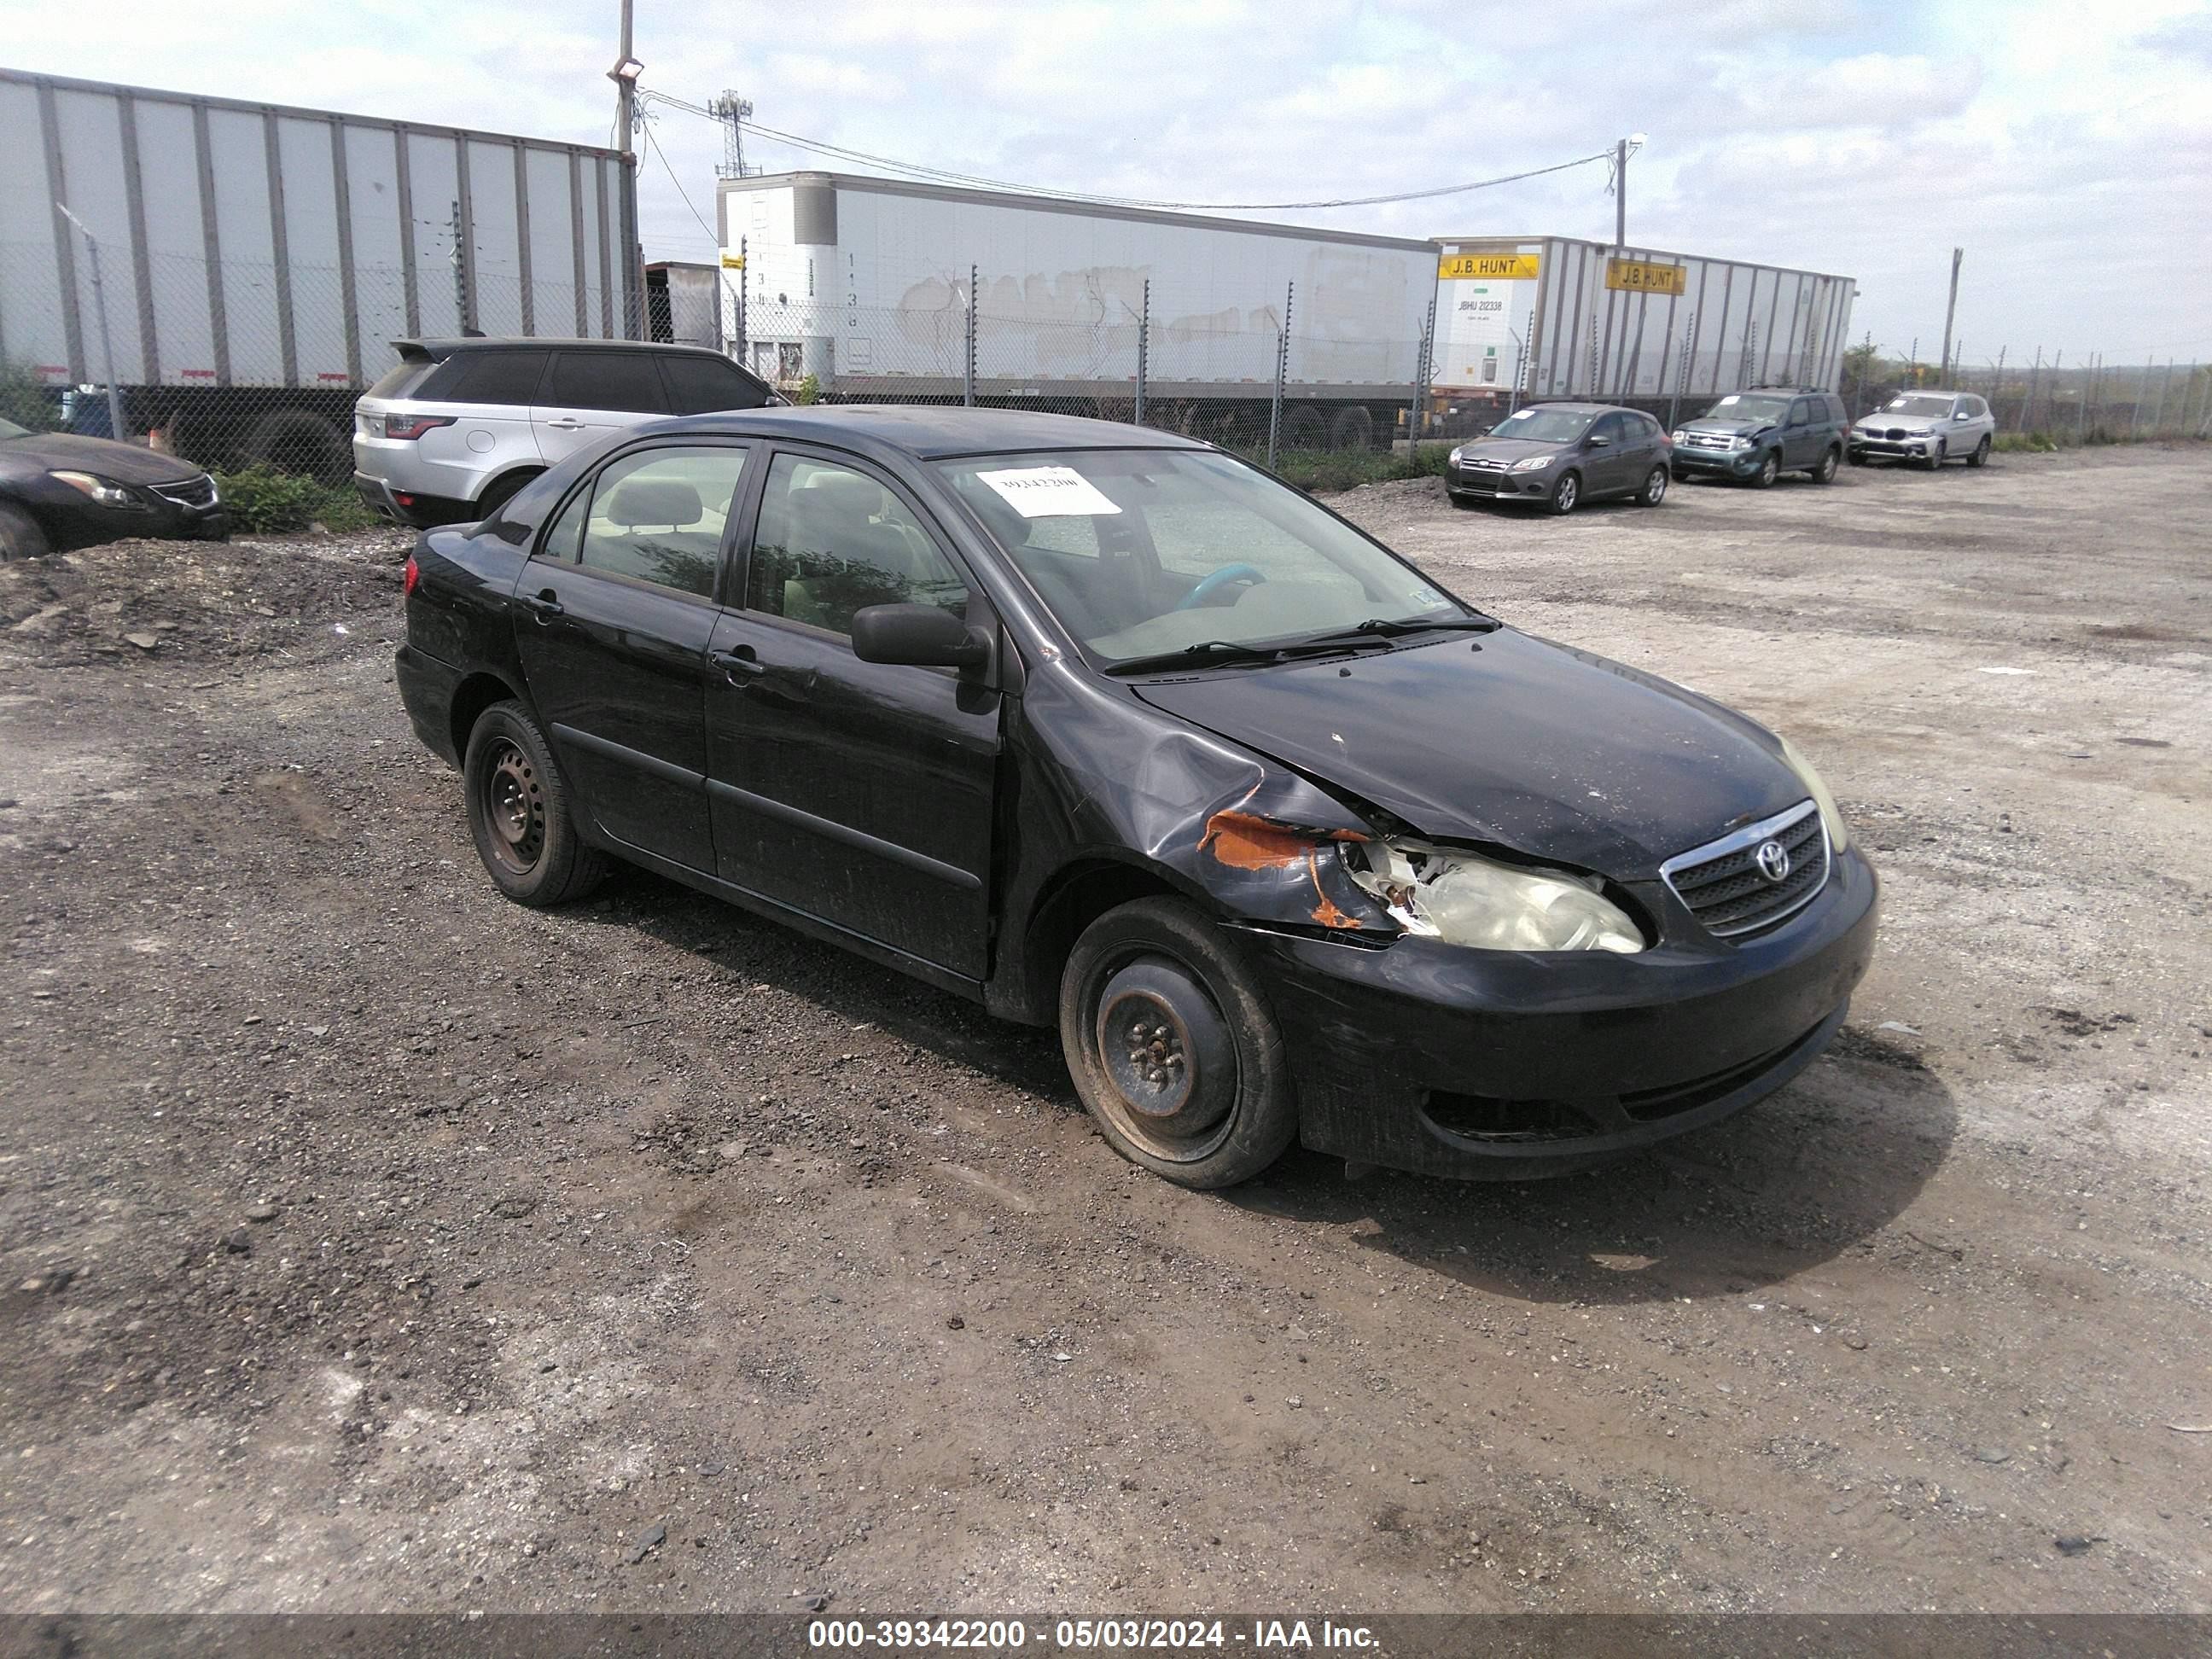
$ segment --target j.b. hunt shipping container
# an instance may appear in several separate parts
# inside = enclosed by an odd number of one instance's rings
[[[1419,349],[1436,282],[1436,249],[1424,241],[814,172],[724,179],[717,193],[725,264],[744,261],[724,325],[728,337],[743,340],[747,366],[786,386],[811,375],[825,397],[1014,404],[1128,417],[1143,351],[1147,422],[1219,435],[1264,428],[1285,332],[1284,440],[1291,447],[1357,447],[1386,437],[1423,382]]]
[[[1659,412],[1761,382],[1834,387],[1847,342],[1856,283],[1846,276],[1554,237],[1440,239],[1435,381],[1439,400],[1464,415],[1519,399],[1582,397],[1638,404]]]
[[[107,329],[127,424],[205,464],[270,459],[309,471],[348,470],[352,398],[393,362],[392,339],[463,333],[611,337],[637,332],[641,314],[632,173],[614,150],[0,70],[0,361],[57,386],[104,380],[97,301],[84,242],[55,204],[68,207],[99,241]]]

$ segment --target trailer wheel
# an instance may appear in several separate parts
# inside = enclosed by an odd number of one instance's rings
[[[1364,406],[1353,405],[1340,410],[1330,424],[1331,448],[1341,451],[1365,451],[1373,448],[1374,420],[1370,411]]]
[[[350,477],[352,460],[349,440],[327,418],[308,410],[279,410],[264,416],[252,430],[246,447],[250,460],[283,471],[312,477],[331,485],[342,483]]]
[[[1327,422],[1320,410],[1311,404],[1301,404],[1291,408],[1285,416],[1283,447],[1291,450],[1319,450],[1326,447],[1328,438]]]

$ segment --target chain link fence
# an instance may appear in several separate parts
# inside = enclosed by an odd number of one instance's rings
[[[603,337],[641,332],[620,282],[532,280],[479,254],[465,266],[448,258],[410,266],[337,266],[147,252],[133,260],[79,264],[73,349],[52,246],[0,241],[0,416],[24,426],[137,441],[223,474],[259,465],[337,485],[350,477],[355,401],[398,361],[392,341],[465,334]]]
[[[1918,389],[1968,392],[1987,399],[2002,441],[2008,437],[2037,447],[2139,441],[2212,439],[2212,365],[2176,360],[2112,364],[2100,353],[2031,350],[2023,360],[2008,347],[1976,362],[1957,351],[1949,365],[1919,362],[1910,350],[1903,358],[1887,358],[1870,339],[1846,354],[1842,394],[1853,418],[1883,404],[1898,392]]]
[[[1146,284],[1130,304],[1093,295],[1076,316],[1057,297],[975,271],[914,286],[896,307],[800,301],[727,289],[724,333],[736,358],[796,402],[914,404],[1026,409],[1139,424],[1206,440],[1264,459],[1292,453],[1386,451],[1428,398],[1428,344],[1416,334],[1374,339],[1299,329],[1295,293],[1282,305],[1195,313],[1155,304]]]

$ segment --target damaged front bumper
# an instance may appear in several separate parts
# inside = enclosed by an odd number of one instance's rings
[[[1258,927],[1249,931],[1299,1082],[1301,1139],[1308,1147],[1364,1163],[1461,1178],[1522,1178],[1576,1170],[1726,1118],[1782,1086],[1814,1059],[1839,1027],[1874,949],[1878,885],[1873,869],[1854,853],[1843,854],[1820,896],[1773,932],[1732,944],[1662,942],[1642,953],[1490,951],[1407,936],[1382,946]]]

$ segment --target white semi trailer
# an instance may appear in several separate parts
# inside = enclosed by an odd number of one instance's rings
[[[613,337],[636,333],[642,319],[632,172],[612,149],[0,70],[0,365],[54,388],[107,381],[100,312],[126,425],[207,465],[261,459],[342,477],[349,469],[353,398],[394,362],[392,339],[465,333]],[[99,243],[100,284],[95,291],[85,231]]]
[[[1447,238],[1439,241],[1436,385],[1443,411],[1474,426],[1518,400],[1583,397],[1641,406],[1662,415],[1679,403],[1701,406],[1729,392],[1761,382],[1837,386],[1856,284],[1845,276],[1634,246],[1624,249],[1570,238]]]
[[[1437,251],[1430,242],[817,172],[724,179],[718,191],[719,229],[729,281],[724,331],[755,371],[787,388],[805,380],[834,399],[950,399],[1130,415],[1143,362],[1147,422],[1212,434],[1264,424],[1286,333],[1283,440],[1289,447],[1362,447],[1386,438],[1426,381],[1419,349],[1436,285]]]

